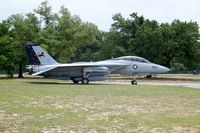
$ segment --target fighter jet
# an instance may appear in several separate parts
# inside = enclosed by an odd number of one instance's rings
[[[27,55],[29,60],[29,64],[27,67],[28,70],[33,76],[38,75],[44,76],[44,77],[60,79],[65,80],[72,80],[74,84],[78,84],[80,82],[83,84],[89,84],[90,81],[95,81],[106,80],[108,79],[110,74],[131,75],[133,75],[133,80],[130,82],[134,85],[137,85],[136,76],[137,75],[147,75],[165,73],[171,70],[165,67],[151,62],[141,57],[135,56],[125,56],[101,61],[93,62],[79,62],[63,64],[59,63],[55,60],[43,49],[37,44],[31,43],[30,43],[25,46],[26,52]]]

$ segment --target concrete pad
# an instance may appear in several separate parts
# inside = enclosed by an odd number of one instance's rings
[[[178,86],[187,87],[200,89],[200,83],[196,82],[179,82],[181,81],[177,82],[154,82],[156,81],[152,82],[149,81],[145,82],[139,82],[138,80],[138,85],[154,86]],[[91,84],[98,84],[105,85],[103,84],[108,85],[133,85],[129,82],[131,81],[115,81],[109,82],[109,81],[107,82],[103,81],[99,81],[97,82],[91,82]]]

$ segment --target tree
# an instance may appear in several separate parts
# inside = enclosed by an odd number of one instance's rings
[[[174,57],[174,62],[181,63],[187,68],[185,69],[193,69],[197,68],[198,63],[200,63],[200,45],[198,41],[199,37],[199,28],[197,23],[195,22],[182,22],[178,20],[174,20],[171,25],[173,33],[173,39],[176,45],[176,53]]]
[[[11,37],[10,39],[8,28],[6,24],[0,23],[0,70],[6,71],[6,72],[9,77],[13,77],[13,74],[16,68],[15,64],[16,56],[16,50],[15,52],[14,47],[11,43]]]
[[[100,48],[101,34],[102,33],[98,30],[97,26],[91,23],[86,23],[82,22],[78,27],[79,27],[77,32],[75,34],[76,39],[75,40],[76,48],[75,55],[73,59],[73,60],[82,61],[87,61],[98,60],[98,59],[97,55],[96,55]]]
[[[70,59],[74,54],[75,47],[74,43],[74,39],[75,39],[74,35],[76,31],[76,26],[79,21],[75,22],[72,17],[68,10],[63,6],[62,5],[59,16],[58,14],[53,14],[51,11],[51,6],[48,5],[48,2],[43,2],[41,6],[37,9],[35,11],[37,14],[38,12],[41,17],[45,21],[45,25],[43,29],[39,32],[39,36],[38,40],[39,44],[49,52],[54,58],[60,62],[65,62],[70,60]]]
[[[74,60],[78,61],[79,60],[91,59],[91,54],[97,51],[98,43],[97,39],[100,34],[100,33],[96,25],[90,23],[86,23],[82,22],[80,18],[77,16],[72,16],[68,10],[68,9],[63,6],[61,8],[59,14],[55,14],[51,12],[51,6],[49,6],[47,2],[44,2],[39,8],[35,10],[36,14],[37,12],[45,22],[45,26],[44,27],[39,33],[39,37],[38,41],[41,45],[44,48],[57,60],[60,62],[66,62]]]
[[[108,32],[103,33],[102,41],[99,53],[99,59],[105,59],[112,58],[120,56],[123,56],[127,54],[127,52],[126,54],[127,49],[125,49],[124,45],[123,45],[125,41],[125,40],[122,35],[118,32],[112,31]]]
[[[125,55],[137,55],[146,58],[151,61],[165,66],[170,67],[179,66],[175,68],[177,68],[190,70],[199,67],[198,63],[200,63],[200,43],[198,42],[199,38],[199,28],[197,22],[182,22],[178,20],[174,20],[171,24],[166,23],[160,24],[154,20],[150,20],[146,19],[142,16],[138,16],[137,13],[132,13],[128,19],[125,19],[121,14],[117,14],[113,16],[113,23],[110,31],[107,35],[104,40],[105,44],[103,47],[112,47],[112,50],[108,52],[104,49],[108,54],[107,56],[113,55],[117,56],[121,56],[122,52]],[[117,49],[120,49],[118,53]]]
[[[53,14],[52,12],[52,8],[49,4],[48,1],[44,1],[44,3],[43,1],[37,9],[34,9],[35,12],[40,15],[41,19],[42,20],[40,20],[42,24],[43,20],[46,28],[49,24],[53,24],[55,22],[57,14]]]
[[[37,35],[40,30],[40,24],[36,16],[32,13],[29,13],[24,16],[20,14],[13,15],[10,17],[5,21],[9,27],[10,35],[12,38],[12,42],[11,42],[17,52],[17,56],[16,54],[17,58],[18,56],[17,60],[19,68],[18,75],[19,78],[23,78],[23,67],[25,64],[26,57],[25,54],[24,45],[28,42],[34,42],[38,36],[39,35]]]
[[[129,18],[125,18],[120,14],[115,14],[113,17],[113,23],[109,32],[105,32],[99,31],[97,25],[87,22],[83,22],[78,16],[72,15],[63,5],[60,9],[59,13],[53,13],[52,8],[47,1],[43,1],[38,8],[34,10],[34,13],[29,13],[24,15],[20,14],[16,14],[9,17],[0,27],[0,40],[1,46],[0,65],[0,69],[11,70],[17,69],[12,65],[12,61],[10,54],[12,53],[15,57],[14,63],[17,64],[19,72],[19,77],[23,77],[22,72],[27,60],[24,49],[24,45],[28,42],[35,42],[39,44],[49,52],[54,58],[60,62],[84,61],[98,60],[127,55],[136,55],[144,57],[151,61],[168,67],[172,67],[176,69],[194,69],[199,67],[200,59],[200,42],[197,41],[200,39],[198,23],[194,22],[182,22],[178,20],[174,20],[171,24],[165,23],[160,24],[156,21],[146,19],[142,16],[140,16],[136,13],[132,13]],[[5,69],[5,62],[9,62],[10,66],[6,67],[10,69]],[[15,48],[15,52],[11,51]],[[8,73],[12,73],[11,71],[7,71]],[[40,18],[37,17],[39,14]],[[5,52],[10,50],[10,52]]]
[[[130,47],[128,53],[131,54],[131,53],[134,54],[139,55],[150,60],[150,61],[158,63],[161,63],[159,59],[160,57],[159,58],[160,53],[163,49],[161,44],[163,43],[161,32],[159,30],[159,26],[157,22],[153,20],[154,21],[145,20],[145,21],[138,29],[135,35],[135,38],[131,38],[129,39],[129,43]]]

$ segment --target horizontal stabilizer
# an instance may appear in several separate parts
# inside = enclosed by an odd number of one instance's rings
[[[46,72],[56,68],[56,66],[52,67],[51,67],[47,69],[45,69],[41,71],[37,72],[31,75],[35,76],[38,75],[39,75]]]

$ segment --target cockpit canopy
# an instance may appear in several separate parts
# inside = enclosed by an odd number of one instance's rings
[[[146,63],[151,63],[151,62],[141,57],[135,56],[122,56],[124,57],[113,58],[113,60],[124,60],[137,62]]]

